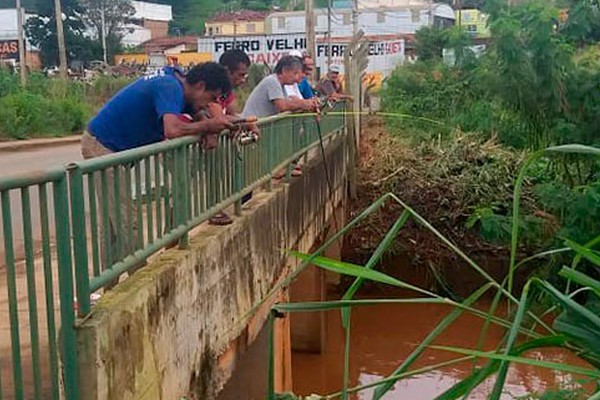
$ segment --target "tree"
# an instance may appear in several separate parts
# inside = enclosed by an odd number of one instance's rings
[[[490,16],[490,26],[493,38],[489,54],[489,81],[494,91],[503,102],[527,121],[531,132],[532,147],[539,148],[548,144],[548,137],[550,126],[569,109],[565,94],[570,72],[573,68],[572,58],[573,50],[556,28],[558,14],[558,9],[536,1],[500,10]]]
[[[46,66],[58,65],[58,49],[56,29],[56,23],[53,2],[46,0],[35,0],[33,6],[37,12],[37,16],[30,18],[25,25],[25,30],[28,38],[34,46],[39,47],[42,61]],[[65,38],[67,50],[67,57],[69,62],[75,60],[88,61],[98,57],[98,53],[101,48],[92,40],[85,36],[86,27],[82,17],[84,11],[76,0],[62,0],[62,7]]]
[[[127,33],[125,25],[129,18],[133,16],[135,12],[130,0],[81,0],[81,4],[85,11],[83,15],[83,20],[86,25],[93,28],[97,35],[96,38],[102,48],[102,28],[104,19],[104,30],[106,37],[108,59],[110,60],[114,55],[122,50],[121,43],[124,35]]]
[[[581,47],[586,44],[600,40],[600,2],[597,0],[579,0],[573,2],[569,7],[568,18],[562,30],[562,31],[568,38]]]
[[[443,50],[448,44],[449,38],[446,30],[435,27],[423,27],[418,30],[415,35],[415,52],[417,57],[420,61],[441,60],[443,55]]]

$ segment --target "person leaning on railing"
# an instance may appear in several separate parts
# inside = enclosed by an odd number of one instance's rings
[[[329,68],[327,75],[317,84],[316,90],[322,95],[326,95],[329,99],[336,100],[352,100],[352,96],[343,93],[342,89],[342,85],[340,81],[340,66],[331,64]]]
[[[241,50],[235,49],[224,52],[219,59],[219,64],[225,67],[227,71],[233,88],[236,89],[246,84],[248,76],[248,72],[251,62],[247,54]],[[219,98],[218,103],[221,107],[228,118],[235,120],[240,118],[239,109],[237,106],[236,97],[232,90]],[[209,223],[215,225],[227,225],[233,222],[227,213],[220,211],[210,218]],[[258,134],[259,130],[256,123],[249,123],[241,128]],[[242,200],[244,203],[250,196],[246,196]]]
[[[291,85],[283,85],[287,96],[291,98],[294,97],[301,99],[313,99],[315,95],[309,80],[312,75],[314,67],[314,62],[311,56],[307,53],[302,53],[297,50],[292,50],[288,55],[296,57],[300,59],[303,65],[302,74],[299,75],[296,82]],[[291,172],[291,176],[301,176],[303,172],[302,171],[301,160],[294,160],[294,167]]]
[[[231,121],[222,114],[196,122],[185,121],[182,115],[187,114],[193,115],[215,101],[224,94],[231,92],[231,83],[226,68],[216,63],[206,63],[194,67],[185,75],[173,68],[162,70],[158,73],[140,78],[123,89],[110,99],[90,122],[81,142],[83,158],[88,159],[135,148],[169,139],[190,135],[202,135],[207,142],[215,143],[219,133],[232,127]],[[106,173],[108,184],[108,200],[118,202],[123,232],[136,231],[133,214],[127,205],[125,179],[120,177],[120,198],[115,198],[113,169],[108,169]],[[112,249],[116,248],[118,230],[114,207],[109,207],[109,227],[100,226],[100,237],[104,238],[103,230],[108,229]],[[136,233],[129,237],[123,237],[122,254],[115,254],[118,259],[134,251]],[[101,247],[103,268],[109,267],[115,255],[104,254],[104,243]],[[101,210],[102,197],[100,177],[96,174],[97,195]],[[122,174],[127,172],[124,167]]]
[[[291,85],[301,80],[303,72],[303,66],[302,62],[299,58],[292,56],[285,56],[280,59],[275,68],[275,73],[264,78],[253,90],[247,100],[242,115],[243,117],[252,116],[263,117],[272,116],[285,111],[316,111],[318,107],[317,102],[313,99],[306,100],[301,98],[289,97],[284,90],[284,85]]]
[[[302,80],[303,74],[303,65],[301,59],[297,57],[288,55],[281,58],[275,68],[275,73],[264,78],[253,90],[247,100],[243,111],[241,115],[245,117],[252,116],[263,117],[272,116],[282,112],[290,111],[295,112],[300,111],[315,112],[319,109],[316,99],[304,99],[287,95],[285,89],[285,85],[293,85]],[[285,174],[282,170],[275,174],[275,178],[280,178]]]

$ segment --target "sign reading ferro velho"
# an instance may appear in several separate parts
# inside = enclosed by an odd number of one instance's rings
[[[9,60],[7,59],[15,60],[19,61],[19,48],[17,40],[0,40],[0,60]]]
[[[198,51],[210,53],[216,62],[226,50],[239,49],[247,53],[253,63],[266,64],[272,67],[284,56],[292,50],[302,51],[306,49],[306,34],[282,34],[239,36],[235,38],[231,36],[201,37],[198,41]],[[403,64],[405,56],[405,43],[402,38],[381,40],[373,40],[369,42],[367,73],[373,73],[386,78],[396,66]],[[335,41],[329,46],[325,41],[319,38],[317,42],[316,55],[316,64],[321,70],[323,74],[327,72],[327,62],[329,53],[331,53],[332,63],[338,65],[343,73],[344,55],[350,39],[346,42]]]

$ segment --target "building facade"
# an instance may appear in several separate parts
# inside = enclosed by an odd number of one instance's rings
[[[221,13],[217,14],[205,22],[205,35],[210,36],[242,35],[261,34],[265,33],[265,19],[267,14],[260,12],[248,10],[242,10],[233,12]]]
[[[487,15],[476,9],[456,10],[456,18],[457,24],[463,27],[469,35],[475,38],[490,38],[491,33],[487,23]]]
[[[131,2],[135,10],[135,14],[130,19],[124,28],[126,33],[123,39],[124,46],[137,46],[149,40],[168,36],[169,23],[173,20],[171,5],[167,5],[138,1]]]
[[[412,35],[421,27],[433,24],[440,25],[453,25],[455,18],[453,9],[445,4],[434,4],[430,5],[414,5],[409,7],[391,8],[387,7],[369,8],[363,8],[359,10],[358,19],[358,27],[363,30],[366,35]],[[305,15],[303,11],[293,12],[276,12],[269,15],[265,21],[265,29],[267,34],[279,34],[305,31]],[[333,10],[331,24],[332,37],[352,37],[352,9],[346,8]],[[315,27],[317,35],[323,36],[327,33],[328,17],[326,9],[315,9],[316,19]]]

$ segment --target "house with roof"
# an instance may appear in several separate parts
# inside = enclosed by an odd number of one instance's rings
[[[442,3],[434,3],[412,2],[406,1],[406,5],[378,6],[375,0],[368,4],[374,7],[360,7],[358,14],[358,28],[363,30],[366,35],[414,35],[421,27],[433,25],[441,27],[455,25],[455,12],[449,5]],[[304,11],[273,12],[265,19],[265,29],[267,34],[281,34],[295,32],[304,32],[306,21]],[[352,8],[341,8],[332,10],[331,27],[331,37],[352,37]],[[327,9],[315,9],[316,22],[315,27],[317,37],[326,35],[328,27],[328,14]],[[395,4],[389,1],[381,4]]]
[[[205,22],[205,34],[208,36],[244,35],[260,34],[265,33],[265,19],[269,13],[250,10],[241,10],[230,12],[220,12],[214,15]]]

